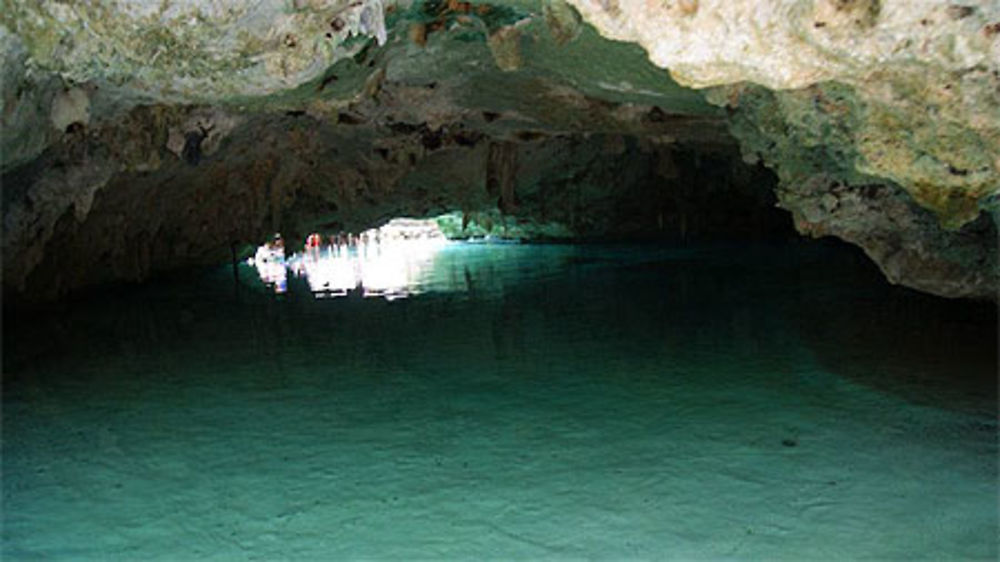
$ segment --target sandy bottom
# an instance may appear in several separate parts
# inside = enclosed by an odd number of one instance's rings
[[[291,280],[289,294],[275,298],[245,269],[238,289],[225,268],[192,278],[101,294],[53,309],[9,312],[4,324],[3,467],[3,554],[5,560],[633,559],[994,560],[998,557],[996,351],[996,308],[944,301],[886,286],[855,251],[839,246],[801,245],[691,248],[546,246],[450,247],[435,259],[420,295],[392,302],[356,297],[314,300],[302,281]]]

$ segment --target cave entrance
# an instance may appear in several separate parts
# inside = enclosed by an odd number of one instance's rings
[[[290,246],[279,232],[259,247],[248,263],[256,268],[260,281],[277,295],[287,293],[289,277],[304,280],[316,299],[344,297],[354,294],[367,298],[377,297],[390,301],[406,297],[421,292],[422,281],[432,266],[435,254],[448,240],[434,219],[395,218],[381,226],[360,232],[310,233],[301,245]]]

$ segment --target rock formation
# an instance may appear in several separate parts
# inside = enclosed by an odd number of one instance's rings
[[[280,229],[289,239],[313,229],[359,229],[399,214],[426,215],[455,210],[471,213],[493,210],[546,232],[577,236],[746,236],[777,233],[785,219],[773,204],[792,212],[789,221],[802,234],[836,236],[862,247],[892,281],[939,295],[995,299],[998,290],[997,227],[1000,215],[1000,6],[989,2],[947,4],[904,0],[670,0],[654,3],[631,0],[511,1],[498,2],[345,0],[101,2],[1,1],[3,266],[5,293],[51,296],[109,280],[141,280],[159,271],[227,259],[231,245],[249,245]]]

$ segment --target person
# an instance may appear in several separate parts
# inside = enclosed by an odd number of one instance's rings
[[[314,260],[318,261],[322,237],[317,233],[311,233],[306,240],[306,252],[308,256]]]

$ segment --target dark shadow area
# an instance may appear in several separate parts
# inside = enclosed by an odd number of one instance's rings
[[[821,296],[804,300],[799,322],[799,332],[825,368],[850,380],[918,404],[986,414],[996,420],[998,393],[998,314],[995,303],[942,298],[887,284],[874,265],[858,250],[851,248],[857,254],[853,266],[855,276],[843,279],[837,299]]]
[[[305,279],[289,277],[289,293],[275,297],[245,264],[236,287],[229,267],[189,271],[140,286],[121,286],[88,292],[77,298],[36,306],[4,308],[4,375],[5,401],[19,394],[10,385],[54,362],[92,359],[117,362],[130,357],[204,358],[243,347],[246,361],[317,351],[321,357],[331,353],[329,345],[348,355],[356,354],[352,341],[380,356],[404,357],[408,350],[420,347],[418,334],[454,331],[448,338],[492,338],[498,355],[524,361],[533,355],[518,350],[535,335],[545,339],[573,326],[599,326],[606,336],[594,335],[596,344],[615,354],[664,357],[697,353],[724,353],[754,361],[771,358],[782,373],[798,371],[802,358],[787,355],[786,348],[801,339],[822,367],[849,380],[916,403],[980,413],[996,412],[997,312],[993,304],[940,299],[888,284],[860,251],[839,241],[801,241],[764,244],[518,246],[497,248],[497,257],[437,264],[437,283],[411,299],[389,303],[352,296],[334,304],[314,300]],[[510,257],[513,253],[532,254],[534,248],[549,257],[523,262]],[[113,374],[87,371],[101,377]]]

